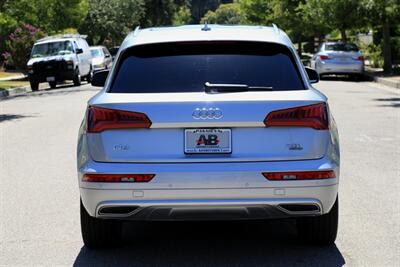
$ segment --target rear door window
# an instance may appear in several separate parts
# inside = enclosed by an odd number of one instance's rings
[[[258,86],[269,87],[275,90],[300,90],[305,89],[298,69],[294,59],[288,48],[278,44],[250,42],[196,42],[194,43],[169,43],[145,45],[133,47],[124,52],[109,92],[114,93],[157,93],[180,92],[200,92],[205,91],[204,83],[221,84],[245,84],[251,86]]]

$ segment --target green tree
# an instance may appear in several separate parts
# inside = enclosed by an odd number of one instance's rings
[[[145,4],[144,0],[89,0],[89,12],[84,22],[81,26],[79,31],[88,34],[88,40],[93,44],[102,44],[106,42],[110,45],[115,45],[120,43],[126,35],[138,25],[145,14]]]
[[[272,0],[272,13],[273,21],[286,31],[290,37],[298,43],[298,52],[301,57],[302,51],[302,42],[306,36],[312,35],[308,32],[307,32],[309,25],[305,22],[302,10],[300,9],[300,5],[305,3],[305,0]]]
[[[68,28],[78,28],[86,17],[88,10],[88,0],[61,0],[56,1],[52,0],[41,0],[36,2],[40,3],[40,5],[36,5],[37,11],[38,21],[37,25],[44,29],[50,33],[57,33],[64,30]],[[47,19],[41,19],[43,18],[49,18]]]
[[[314,30],[314,31],[320,28],[319,32],[326,33],[336,29],[340,31],[343,43],[348,41],[347,31],[351,30],[355,30],[364,26],[366,21],[365,16],[365,9],[362,1],[358,0],[306,0],[305,2],[300,4],[299,9],[304,14],[305,20]]]
[[[367,8],[368,12],[369,23],[371,27],[378,30],[382,32],[383,40],[383,50],[384,68],[385,72],[392,72],[392,58],[391,35],[391,27],[398,27],[400,23],[400,0],[366,0],[365,4]]]
[[[361,0],[324,0],[319,2],[321,3],[324,14],[324,18],[327,24],[331,25],[332,29],[337,29],[340,31],[343,42],[347,42],[347,30],[356,29],[362,27],[365,23],[365,10]]]
[[[241,15],[240,8],[239,4],[235,3],[231,3],[227,4],[222,4],[214,11],[208,11],[203,18],[202,17],[201,23],[205,23],[206,22],[214,24],[239,24],[241,21]]]
[[[217,9],[221,2],[220,0],[188,0],[192,16],[192,23],[199,23],[202,18],[206,13],[206,12],[210,10],[215,11],[213,10]]]
[[[238,4],[243,15],[243,23],[261,25],[270,25],[273,21],[273,4],[271,0],[237,0]]]
[[[145,27],[149,26],[153,27],[154,26],[170,25],[172,24],[177,7],[174,0],[146,0],[144,6],[146,15],[142,18],[141,22],[141,26]]]
[[[314,36],[319,37],[328,33],[333,29],[329,23],[326,18],[326,10],[324,10],[324,6],[321,4],[321,0],[306,0],[305,2],[301,1],[298,6],[297,10],[301,15],[304,25],[305,25],[304,30],[304,34]]]
[[[60,0],[56,1],[52,0],[5,0],[2,5],[2,9],[0,13],[0,17],[7,18],[8,25],[13,24],[28,23],[37,27],[39,27],[45,31],[51,33],[56,33],[65,29],[65,28],[78,27],[86,16],[88,7],[88,0]]]
[[[191,20],[191,11],[187,4],[180,6],[176,13],[174,15],[173,21],[173,25],[180,25],[189,24]]]

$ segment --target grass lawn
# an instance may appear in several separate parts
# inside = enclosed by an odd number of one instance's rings
[[[16,72],[5,72],[0,70],[0,78],[6,78],[15,76],[19,76],[23,74],[22,73]]]
[[[0,81],[0,90],[3,89],[9,89],[18,87],[27,86],[29,85],[29,82],[27,81]]]

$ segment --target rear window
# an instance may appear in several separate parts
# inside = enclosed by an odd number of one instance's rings
[[[103,53],[101,49],[90,49],[90,50],[92,57],[102,57],[103,55]]]
[[[340,51],[351,52],[355,52],[359,51],[358,47],[354,44],[348,43],[347,44],[341,43],[336,43],[332,44],[326,44],[325,49],[325,50],[330,51]]]
[[[180,92],[200,92],[205,91],[204,83],[221,84],[244,84],[252,86],[272,87],[273,90],[303,90],[304,86],[298,69],[290,52],[285,46],[275,44],[248,42],[198,42],[194,43],[168,43],[137,46],[128,50],[123,54],[109,92],[120,93],[157,93]]]

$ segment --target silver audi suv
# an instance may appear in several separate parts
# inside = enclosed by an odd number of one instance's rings
[[[294,47],[285,33],[277,27],[193,25],[176,27],[137,29],[127,36],[121,47],[111,70],[100,71],[94,74],[92,85],[104,88],[90,100],[79,133],[77,154],[78,176],[81,199],[81,224],[84,243],[88,248],[98,248],[115,244],[121,239],[122,221],[213,220],[237,220],[281,218],[296,218],[299,237],[311,243],[330,244],[336,239],[338,219],[339,144],[337,130],[325,96],[310,85],[319,79],[314,70],[303,67]]]

